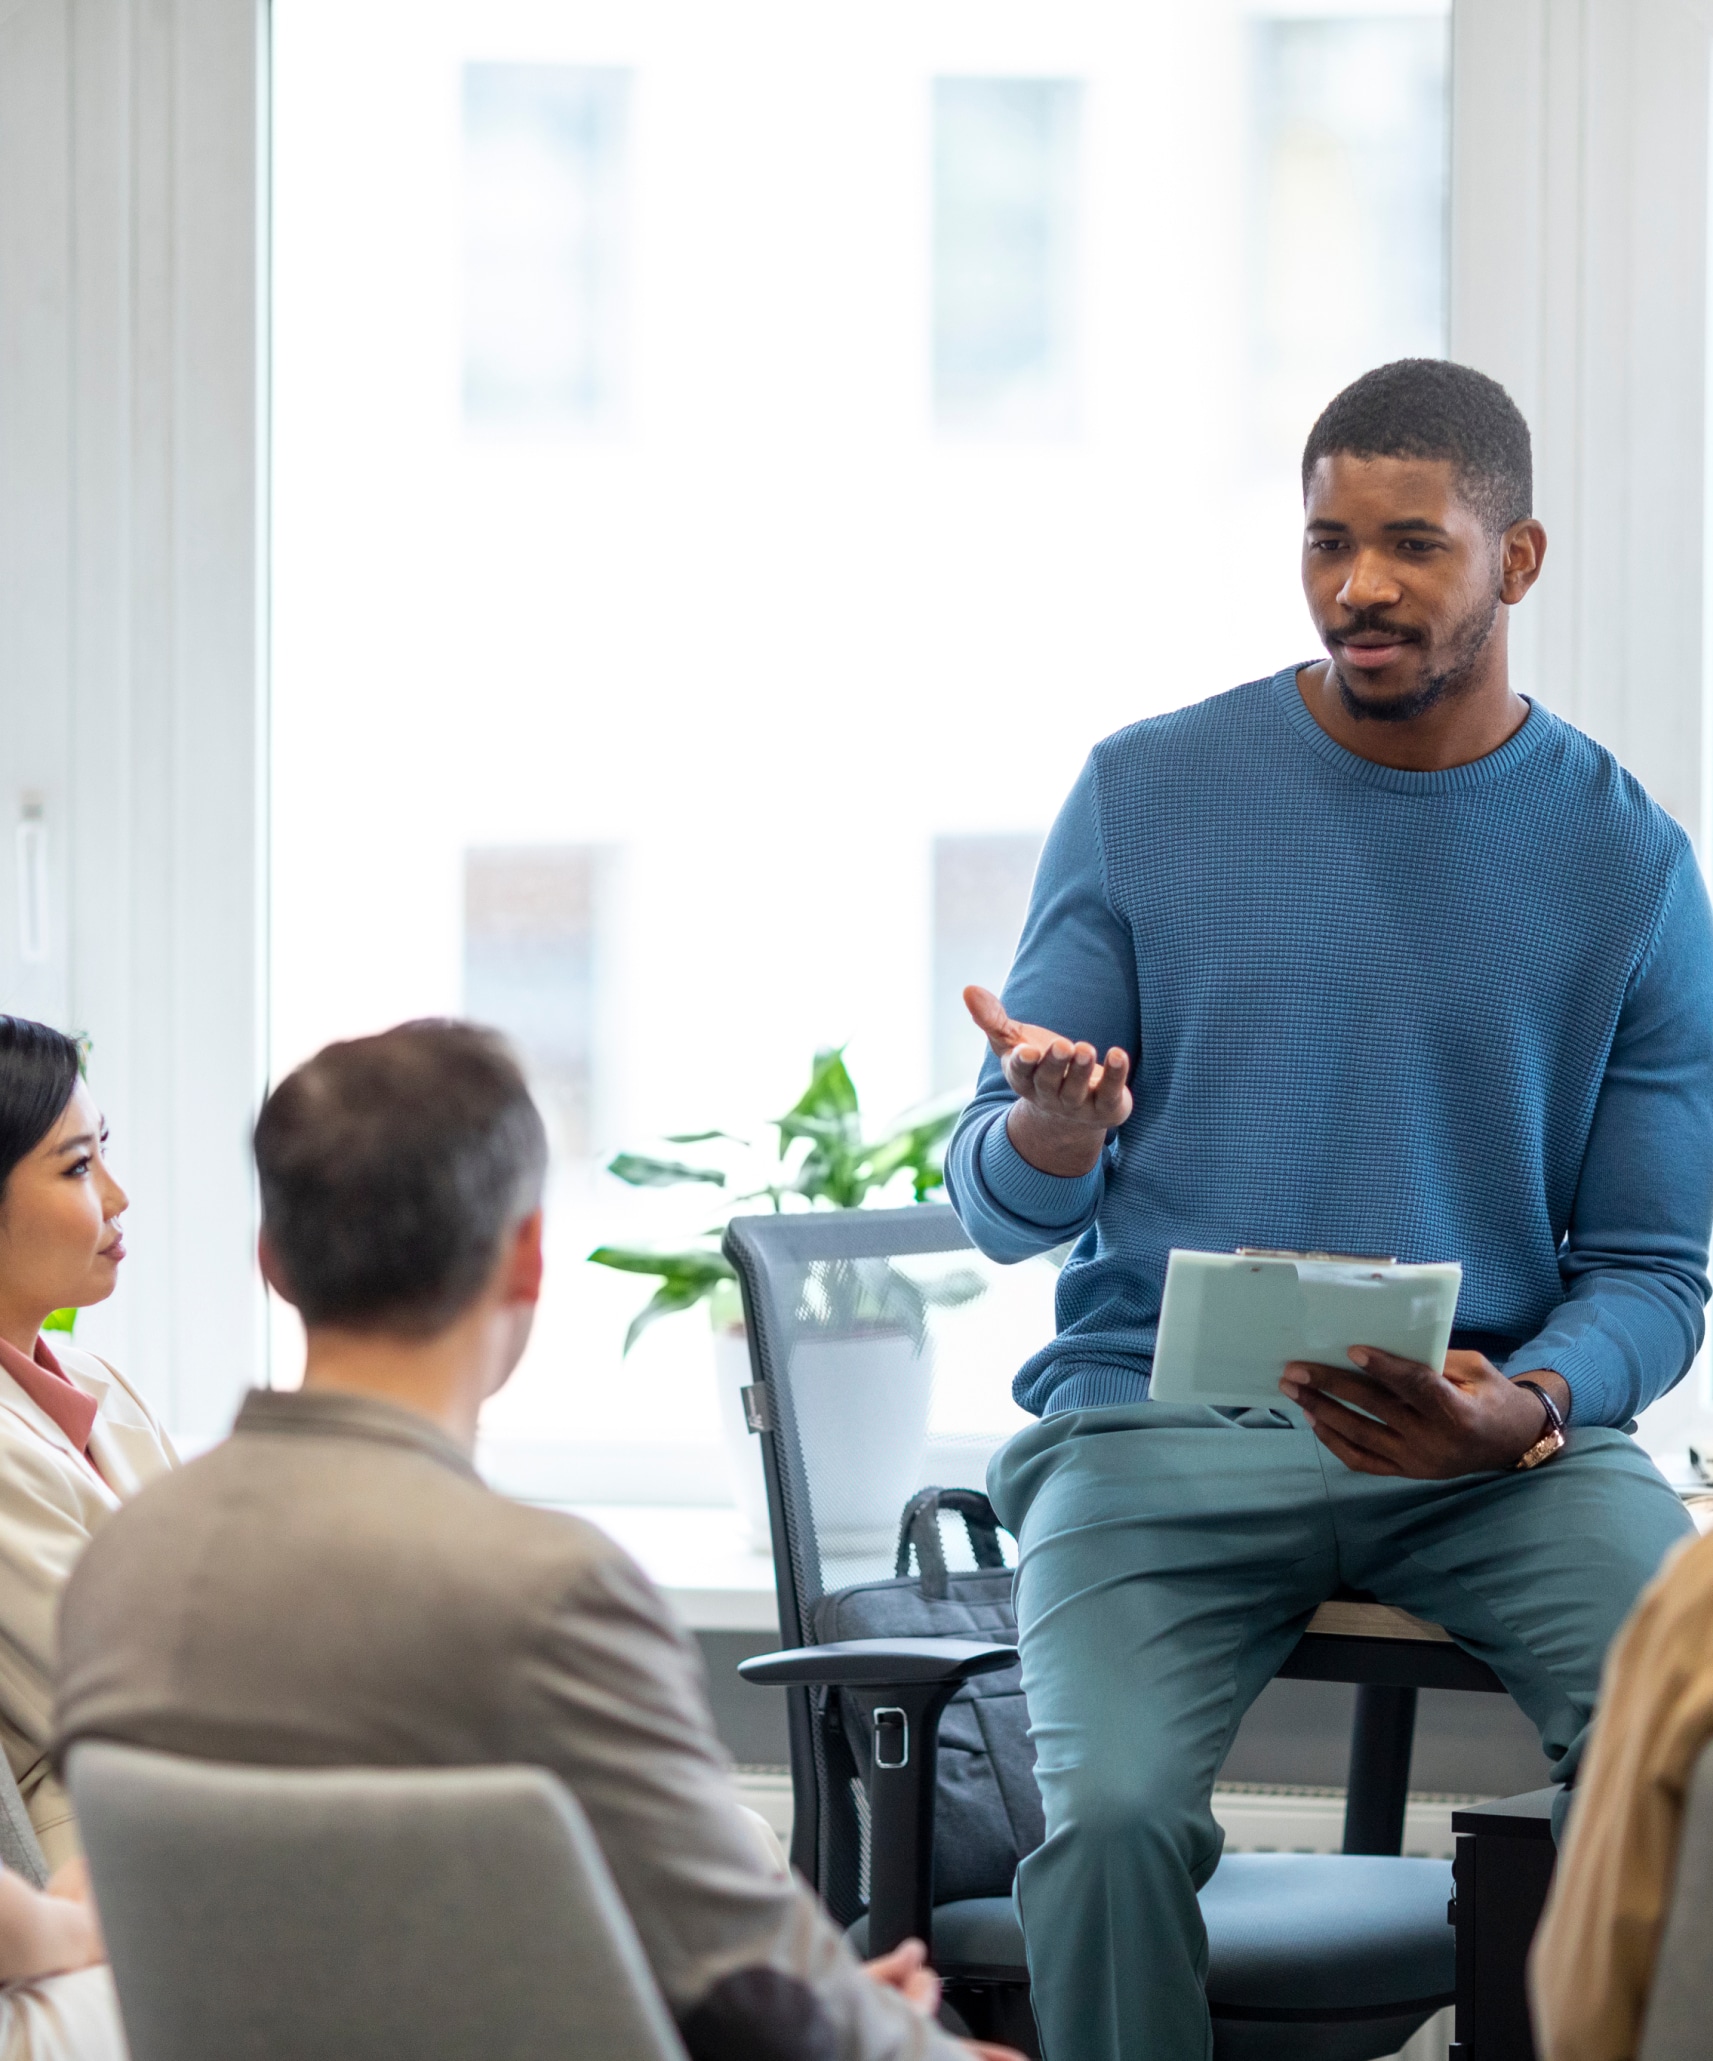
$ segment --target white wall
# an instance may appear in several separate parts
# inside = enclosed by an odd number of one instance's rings
[[[255,0],[0,0],[0,1002],[93,1036],[92,1084],[112,1124],[115,1163],[133,1195],[130,1268],[113,1305],[86,1318],[79,1335],[122,1361],[179,1429],[198,1436],[218,1430],[260,1367],[246,1132],[261,1075],[262,401],[262,12]],[[45,961],[20,961],[15,827],[26,796],[41,796],[49,840],[50,920]]]

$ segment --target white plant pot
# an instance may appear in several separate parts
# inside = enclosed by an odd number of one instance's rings
[[[932,1351],[905,1332],[878,1331],[802,1338],[796,1345],[792,1371],[792,1393],[820,1551],[824,1557],[890,1556],[895,1546],[903,1507],[917,1485],[925,1447],[932,1387]]]
[[[925,1446],[932,1389],[932,1351],[904,1333],[886,1331],[799,1339],[791,1372],[798,1433],[811,1490],[820,1551],[827,1557],[891,1556],[904,1504],[917,1486]],[[718,1400],[732,1487],[755,1550],[769,1550],[771,1543],[760,1437],[749,1431],[740,1391],[753,1380],[746,1334],[742,1324],[718,1323],[713,1333]]]

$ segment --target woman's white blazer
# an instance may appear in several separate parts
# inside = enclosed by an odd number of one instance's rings
[[[89,1444],[93,1468],[58,1424],[0,1367],[0,1739],[50,1866],[56,1867],[79,1850],[72,1811],[46,1759],[52,1733],[57,1611],[61,1590],[90,1536],[120,1505],[154,1478],[177,1465],[177,1457],[151,1410],[119,1374],[96,1356],[56,1337],[49,1343],[64,1373],[99,1404]]]

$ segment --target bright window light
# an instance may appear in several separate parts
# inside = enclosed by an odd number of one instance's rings
[[[470,423],[519,428],[613,425],[620,415],[625,349],[625,195],[628,77],[624,71],[573,66],[470,63],[463,72],[464,173],[466,206],[464,407]]]
[[[271,1063],[276,1076],[325,1041],[418,1015],[469,1010],[512,1034],[554,1134],[546,1293],[526,1362],[484,1419],[496,1477],[576,1501],[728,1499],[708,1313],[667,1317],[621,1354],[650,1283],[584,1263],[595,1244],[674,1243],[719,1221],[726,1190],[628,1188],[601,1170],[615,1152],[719,1127],[765,1148],[821,1046],[839,1046],[876,1126],[974,1072],[982,1042],[960,1017],[962,985],[1003,983],[1039,845],[1092,743],[1121,726],[1314,655],[1298,577],[1301,438],[1338,383],[1383,356],[1442,349],[1446,16],[1384,7],[1259,15],[1240,0],[874,0],[856,12],[784,0],[274,0]],[[998,1436],[1017,1420],[1008,1385],[1030,1326],[995,1289],[959,1388],[965,1430]],[[292,1378],[292,1327],[281,1324],[275,1373]]]
[[[1069,431],[1075,409],[1076,226],[1080,85],[1065,80],[941,78],[934,86],[934,395],[937,420],[946,428]]]
[[[1263,449],[1284,459],[1300,448],[1303,426],[1336,389],[1376,362],[1442,353],[1446,319],[1448,35],[1443,15],[1258,20],[1252,25],[1255,114],[1250,216],[1258,246],[1251,273],[1257,410]]]

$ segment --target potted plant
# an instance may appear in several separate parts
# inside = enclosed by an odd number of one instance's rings
[[[906,1176],[918,1202],[943,1186],[943,1152],[962,1105],[961,1095],[912,1112],[875,1137],[865,1137],[857,1092],[839,1047],[816,1053],[808,1086],[790,1110],[773,1121],[778,1153],[771,1165],[752,1166],[753,1186],[735,1180],[725,1166],[635,1152],[618,1153],[607,1171],[636,1188],[700,1184],[725,1191],[720,1220],[692,1244],[671,1249],[602,1245],[588,1255],[592,1262],[654,1279],[659,1285],[627,1330],[625,1352],[659,1318],[709,1304],[721,1420],[737,1498],[756,1546],[766,1548],[769,1534],[759,1446],[748,1430],[740,1397],[751,1371],[738,1288],[717,1244],[725,1219],[743,1206],[856,1208]],[[799,1315],[813,1333],[802,1340],[794,1385],[799,1435],[807,1448],[839,1454],[837,1468],[810,1467],[838,1502],[816,1511],[824,1544],[856,1553],[886,1549],[916,1476],[926,1435],[933,1374],[927,1309],[970,1300],[985,1284],[972,1268],[924,1285],[884,1259],[811,1269]],[[671,1147],[751,1147],[728,1132],[713,1130],[670,1136]]]

